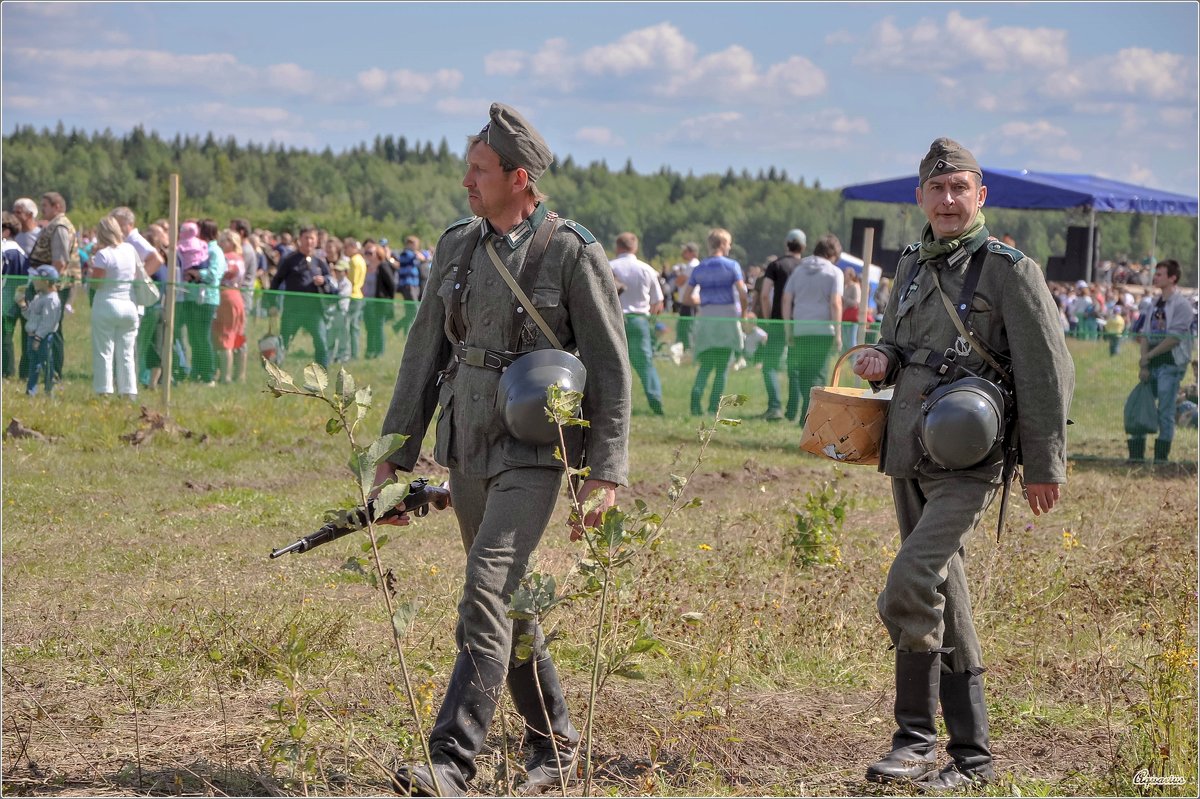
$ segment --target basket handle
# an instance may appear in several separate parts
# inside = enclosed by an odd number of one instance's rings
[[[875,349],[874,345],[866,344],[860,344],[852,347],[842,354],[836,363],[832,376],[831,385],[836,386],[840,385],[840,372],[843,364],[848,356],[858,351],[870,348]]]

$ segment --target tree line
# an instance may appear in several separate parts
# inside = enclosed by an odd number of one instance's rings
[[[66,131],[61,123],[53,130],[20,125],[3,138],[3,204],[7,210],[16,198],[54,190],[66,196],[71,217],[78,227],[89,227],[113,206],[129,205],[145,220],[167,216],[170,173],[181,175],[181,216],[247,217],[253,225],[281,231],[312,223],[340,235],[401,237],[410,233],[432,242],[448,224],[470,214],[461,184],[465,143],[409,141],[404,135],[383,134],[340,153],[245,143],[213,134],[164,138],[139,126],[126,133]],[[703,243],[708,230],[719,225],[734,236],[733,256],[747,266],[782,252],[786,231],[799,226],[812,237],[833,231],[848,248],[854,218],[883,219],[885,231],[876,248],[900,249],[919,238],[925,220],[917,207],[845,201],[838,191],[790,178],[785,170],[695,175],[664,167],[651,174],[637,173],[629,160],[614,170],[604,160],[581,165],[565,154],[539,182],[555,210],[586,225],[611,253],[615,236],[626,229],[640,235],[642,257],[658,265],[675,261],[685,241]],[[1197,230],[1194,218],[1159,217],[1156,236],[1153,217],[1137,214],[1099,214],[1100,259],[1140,261],[1153,250],[1158,258],[1174,257],[1184,265],[1185,285],[1196,286]],[[1019,211],[990,207],[984,210],[993,235],[1013,234],[1018,247],[1044,265],[1050,256],[1065,254],[1067,226],[1088,224],[1086,211]]]

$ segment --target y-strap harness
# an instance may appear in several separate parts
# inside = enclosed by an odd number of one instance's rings
[[[934,377],[921,393],[924,398],[940,385],[968,376],[979,376],[956,361],[959,356],[965,357],[973,349],[998,373],[1000,388],[1011,397],[1013,381],[1010,368],[1005,367],[968,326],[966,322],[982,271],[988,248],[982,244],[973,254],[963,249],[958,250],[947,259],[948,266],[956,267],[966,259],[970,259],[958,300],[953,306],[942,288],[938,272],[933,267],[929,268],[940,297],[960,335],[955,344],[941,352],[927,348],[915,348],[903,351],[900,355],[901,365],[918,364],[926,366],[934,371]]]
[[[484,242],[490,260],[518,300],[514,308],[511,327],[510,349],[502,351],[470,346],[466,343],[467,327],[462,305],[462,298],[468,284],[471,257],[482,236],[482,226],[467,243],[459,260],[462,273],[454,287],[447,316],[446,331],[451,341],[454,362],[442,374],[440,382],[452,377],[460,364],[503,372],[522,354],[518,349],[525,318],[532,318],[555,348],[562,348],[557,338],[528,298],[538,278],[549,243],[557,226],[558,214],[550,210],[535,232],[526,254],[519,279],[514,279],[497,254],[490,238]]]

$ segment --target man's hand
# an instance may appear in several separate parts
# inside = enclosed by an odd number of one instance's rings
[[[1029,505],[1035,516],[1037,516],[1050,511],[1060,498],[1060,485],[1055,483],[1035,484],[1025,484],[1025,494]]]
[[[322,274],[318,274],[313,277],[313,282],[315,286],[319,287],[323,286],[325,282],[325,278]]]
[[[1139,370],[1139,382],[1148,382],[1151,375],[1149,367],[1142,365]]]
[[[598,507],[587,514],[584,519],[583,526],[588,527],[596,525],[604,512],[615,505],[617,484],[611,482],[597,479],[586,479],[578,493],[578,499],[580,503],[584,502],[596,491],[601,492],[601,501]],[[582,536],[581,531],[577,525],[573,525],[571,540],[579,540]]]
[[[854,373],[861,378],[868,381],[880,381],[887,375],[888,358],[876,348],[861,351],[855,359],[853,369]]]

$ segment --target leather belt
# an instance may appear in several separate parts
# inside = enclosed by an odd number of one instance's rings
[[[515,361],[516,354],[496,351],[465,345],[459,345],[454,348],[454,358],[456,362],[471,366],[490,369],[495,371],[502,372]]]

